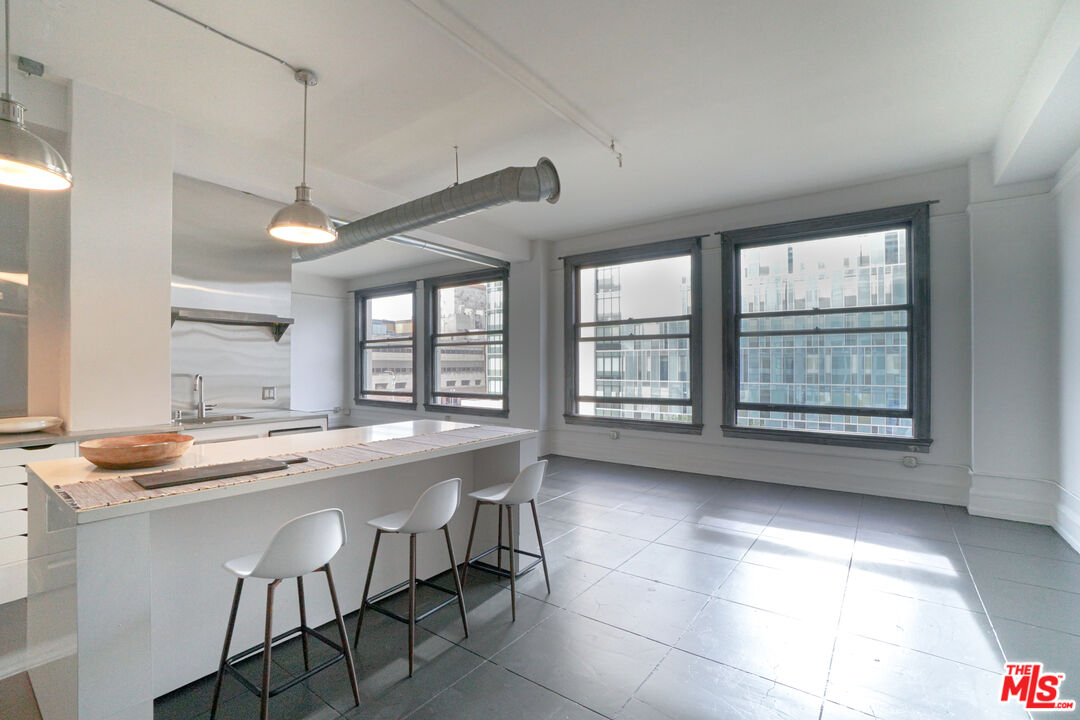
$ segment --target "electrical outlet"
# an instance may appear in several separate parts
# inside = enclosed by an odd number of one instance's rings
[[[616,430],[611,430],[609,433],[609,438],[613,440],[617,440],[620,436],[618,431]]]
[[[276,387],[272,386],[263,386],[262,389],[262,400],[267,401],[272,401],[276,399]]]

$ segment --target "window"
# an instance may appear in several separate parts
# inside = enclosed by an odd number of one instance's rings
[[[356,315],[355,401],[362,404],[415,405],[415,283],[359,291],[355,293]]]
[[[507,329],[504,322],[507,305],[508,276],[504,269],[426,280],[428,291],[428,342],[427,409],[504,416],[508,414],[507,371]]]
[[[930,444],[929,389],[929,269],[928,204],[920,204],[722,233],[724,296],[724,435],[926,451]]]
[[[565,258],[566,306],[566,421],[575,423],[695,433],[701,430],[700,238],[690,238]]]

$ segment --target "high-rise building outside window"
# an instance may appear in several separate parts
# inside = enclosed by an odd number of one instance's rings
[[[360,404],[415,405],[415,282],[385,287],[358,291],[355,294],[356,312],[355,383],[354,399]]]
[[[507,371],[507,334],[506,319],[508,278],[505,269],[425,280],[428,294],[428,334],[427,407],[443,411],[504,416],[508,414]]]
[[[566,422],[684,432],[700,432],[701,371],[700,366],[700,238],[691,238],[565,258],[567,354]]]
[[[722,233],[724,312],[724,433],[728,436],[924,450],[930,446],[929,389],[929,274],[928,205],[921,204]]]

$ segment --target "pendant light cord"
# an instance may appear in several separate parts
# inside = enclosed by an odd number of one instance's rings
[[[3,0],[4,4],[4,66],[5,74],[4,95],[9,97],[10,93],[10,6],[8,0]]]
[[[305,81],[304,86],[304,98],[303,121],[302,165],[302,185],[306,185],[306,164],[307,142],[307,130],[308,90],[309,86]]]

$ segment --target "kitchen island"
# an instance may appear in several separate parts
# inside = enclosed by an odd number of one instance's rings
[[[450,477],[462,477],[463,495],[475,488],[511,480],[520,468],[538,457],[535,431],[426,420],[196,446],[169,470],[297,454],[309,459],[284,470],[144,491],[130,476],[156,470],[102,471],[81,458],[30,464],[28,650],[34,662],[30,675],[44,720],[152,719],[154,698],[216,670],[234,580],[219,567],[224,560],[261,550],[277,527],[291,517],[326,507],[339,507],[345,512],[350,540],[333,561],[343,611],[359,608],[374,531],[365,520],[410,506],[427,486]],[[372,584],[373,593],[407,577],[407,538],[386,537]],[[263,606],[258,592],[244,594],[232,646],[241,649],[262,641]],[[444,543],[419,539],[418,576],[429,577],[449,568]],[[314,583],[306,607],[312,627],[332,618],[329,596]],[[283,628],[297,624],[298,610],[292,593],[283,593],[275,614]],[[449,525],[455,544],[464,549],[469,519],[466,507]],[[495,528],[478,528],[477,547],[495,544]],[[532,519],[524,517],[526,529],[516,523],[526,550]]]

